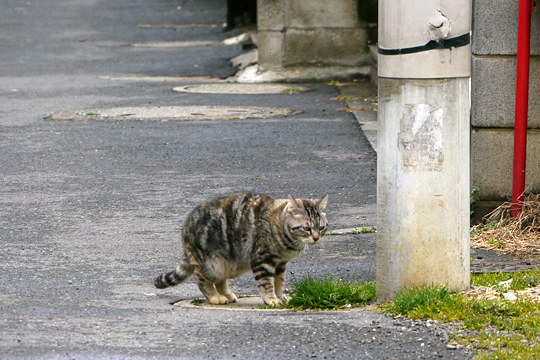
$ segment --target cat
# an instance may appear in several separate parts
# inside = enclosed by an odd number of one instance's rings
[[[205,202],[196,207],[186,218],[182,230],[184,255],[175,270],[158,276],[153,284],[160,289],[180,284],[193,273],[200,290],[210,304],[225,304],[238,301],[236,295],[229,289],[227,281],[251,270],[258,285],[260,295],[266,305],[278,305],[284,300],[283,287],[287,263],[305,249],[306,245],[314,244],[322,238],[328,225],[324,211],[327,204],[328,195],[316,200],[308,200],[296,199],[289,195],[288,199],[275,199],[261,194],[247,193],[236,193]]]
[[[229,31],[236,28],[249,25],[257,25],[257,0],[227,0],[226,21],[224,31]]]

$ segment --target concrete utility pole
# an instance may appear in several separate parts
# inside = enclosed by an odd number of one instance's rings
[[[379,0],[379,119],[378,146],[378,193],[377,288],[379,301],[390,300],[400,291],[410,287],[426,285],[444,285],[454,291],[468,289],[470,280],[469,199],[470,75],[471,59],[470,36],[472,4],[470,0],[460,0],[444,2],[433,0]]]

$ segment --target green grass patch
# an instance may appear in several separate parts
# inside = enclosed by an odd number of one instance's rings
[[[486,359],[540,359],[540,304],[519,296],[517,301],[507,301],[502,296],[503,292],[523,290],[540,284],[540,269],[510,273],[498,273],[476,274],[472,276],[471,285],[490,287],[502,295],[494,298],[476,297],[469,297],[462,293],[453,293],[443,286],[422,287],[409,289],[398,294],[392,302],[380,305],[378,309],[389,315],[406,317],[412,319],[431,319],[436,321],[458,323],[464,330],[453,335],[452,340],[470,348],[475,352],[475,358]],[[280,308],[300,310],[306,309],[321,310],[335,310],[363,306],[373,302],[376,297],[376,289],[374,281],[361,284],[353,282],[346,282],[330,277],[319,279],[309,276],[292,284],[291,299]]]
[[[491,238],[487,240],[487,243],[493,246],[498,249],[504,249],[506,244],[506,242],[504,239],[496,238]]]
[[[361,227],[353,229],[351,232],[353,234],[361,234],[372,233],[376,233],[376,228],[372,226],[361,226]]]
[[[302,92],[302,90],[301,88],[289,87],[291,88],[286,88],[282,90],[282,93],[289,94],[296,94]]]
[[[351,96],[341,95],[334,98],[333,99],[338,101],[344,105],[346,105],[349,101],[358,100],[358,98]]]
[[[477,274],[472,276],[471,281],[471,286],[481,286],[494,287],[497,291],[508,290],[522,290],[539,285],[540,283],[540,269],[532,269],[518,272],[504,273],[493,273]],[[509,284],[500,284],[507,282]]]
[[[204,302],[206,301],[200,298],[195,298],[197,299],[194,299],[190,302],[194,305],[198,305],[197,306],[204,304],[202,303],[206,303]]]
[[[458,295],[450,293],[446,287],[434,286],[436,287],[427,287],[413,288],[396,295],[394,301],[379,306],[386,314],[406,316],[412,319],[430,319],[442,321],[460,321],[465,315],[461,310],[463,309],[462,298]]]
[[[431,319],[446,322],[460,322],[464,328],[471,331],[454,339],[463,345],[472,347],[479,358],[492,359],[533,359],[540,358],[540,304],[522,298],[515,301],[506,301],[503,297],[489,298],[481,298],[467,297],[462,293],[450,293],[446,287],[422,287],[407,290],[397,295],[393,301],[379,306],[383,312],[396,316],[405,316],[412,319]],[[540,269],[511,273],[487,274],[473,275],[471,285],[491,287],[501,294],[507,291],[524,289],[540,284]]]
[[[470,216],[471,220],[473,219],[474,215],[474,207],[476,203],[480,200],[480,194],[478,190],[477,189],[473,189],[470,194]]]
[[[366,282],[362,284],[351,282],[346,282],[330,277],[319,279],[309,276],[299,281],[292,283],[292,289],[289,301],[281,306],[284,308],[295,309],[332,310],[363,306],[374,301],[376,296],[376,288],[374,282]]]
[[[470,236],[474,236],[484,231],[494,230],[495,229],[501,224],[496,219],[485,224],[479,224],[471,227],[470,232]]]

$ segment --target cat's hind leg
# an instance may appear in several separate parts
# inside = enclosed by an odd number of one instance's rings
[[[229,303],[229,299],[226,296],[219,294],[214,283],[206,278],[202,273],[198,267],[194,274],[197,284],[200,290],[206,298],[209,304],[217,305],[221,304],[225,304]]]
[[[226,278],[225,280],[218,282],[215,284],[216,288],[219,293],[227,298],[229,302],[236,302],[237,298],[235,294],[231,291],[229,287]]]

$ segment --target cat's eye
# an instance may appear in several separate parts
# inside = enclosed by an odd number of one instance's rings
[[[308,226],[304,226],[303,228],[302,226],[302,230],[306,232],[310,232],[311,230],[312,229]]]

